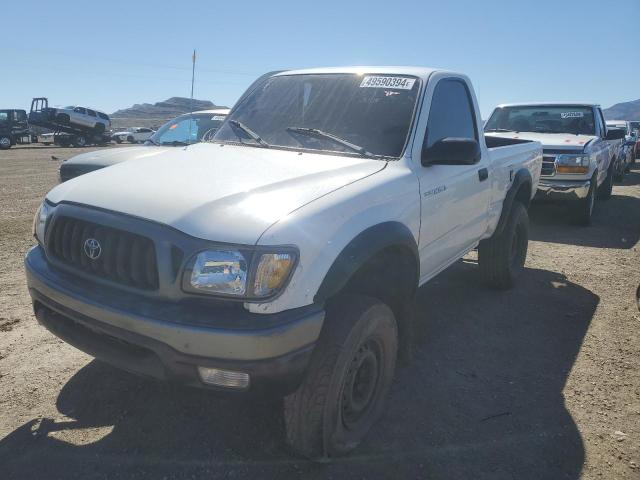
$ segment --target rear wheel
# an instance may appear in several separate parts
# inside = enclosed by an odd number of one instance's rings
[[[122,139],[119,137],[115,137],[115,139],[116,143],[120,144],[122,143]]]
[[[5,150],[10,148],[12,144],[11,139],[9,136],[3,135],[4,136],[0,136],[0,149]]]
[[[83,135],[78,135],[73,138],[72,142],[73,146],[78,147],[85,147],[87,143],[87,138]]]
[[[388,306],[374,298],[362,295],[345,295],[327,305],[327,315],[320,339],[314,351],[303,382],[297,391],[285,398],[284,405],[287,440],[292,449],[304,456],[315,459],[345,454],[357,446],[383,412],[387,395],[393,379],[398,348],[397,327],[394,315]]]
[[[65,114],[58,114],[56,117],[56,121],[61,124],[65,125],[69,125],[70,123],[70,119],[69,115]]]
[[[481,242],[478,248],[478,261],[481,275],[487,284],[498,289],[507,289],[512,287],[524,268],[528,247],[528,240],[529,224],[527,210],[523,204],[517,201],[512,206],[506,223],[501,233]]]
[[[105,130],[105,125],[101,123],[96,123],[94,130],[99,134],[103,133]]]
[[[128,136],[127,139],[128,142],[131,143],[135,143],[135,140],[133,136]]]

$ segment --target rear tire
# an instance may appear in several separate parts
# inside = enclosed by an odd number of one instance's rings
[[[9,149],[12,145],[11,138],[8,136],[2,135],[4,136],[0,136],[0,149],[4,150]]]
[[[87,140],[85,136],[81,135],[78,135],[73,138],[72,143],[74,147],[85,147],[87,144]]]
[[[101,123],[96,123],[94,129],[96,133],[100,134],[104,133],[105,129],[105,125]]]
[[[69,115],[65,114],[58,114],[56,117],[57,124],[58,123],[65,125],[69,125],[70,123],[70,119]]]
[[[122,143],[122,139],[119,137],[115,137],[115,140],[117,144],[121,144]]]
[[[297,391],[285,398],[284,407],[287,441],[292,449],[303,456],[314,459],[318,459],[345,454],[357,446],[383,412],[387,395],[393,379],[398,347],[397,327],[394,315],[389,307],[375,298],[362,295],[345,295],[328,304],[325,323],[301,385]]]
[[[135,143],[135,140],[133,136],[128,136],[127,138],[127,142],[132,143],[132,144]]]
[[[529,222],[527,210],[522,203],[515,201],[511,208],[507,222],[499,236],[494,234],[491,238],[481,241],[478,250],[478,260],[481,276],[487,284],[496,289],[505,290],[513,286],[517,278],[523,272],[528,246]]]

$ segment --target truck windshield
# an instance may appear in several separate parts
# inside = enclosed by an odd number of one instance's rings
[[[595,135],[595,125],[593,109],[589,107],[572,105],[560,106],[517,106],[496,108],[485,126],[485,131],[505,131],[551,133],[562,133],[590,135]]]
[[[217,142],[246,144],[259,147],[277,147],[298,150],[310,150],[327,151],[347,155],[401,157],[410,129],[419,89],[419,80],[415,77],[403,75],[313,74],[273,76],[246,96],[213,138]]]

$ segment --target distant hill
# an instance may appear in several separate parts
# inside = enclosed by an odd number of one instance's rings
[[[617,120],[631,120],[640,121],[640,98],[638,100],[620,103],[616,104],[609,108],[602,110],[606,119]]]
[[[191,99],[182,97],[172,97],[168,99],[154,104],[147,103],[136,104],[129,108],[118,110],[110,115],[112,120],[113,128],[118,128],[138,126],[153,127],[157,127],[174,117],[189,112],[191,108]],[[210,101],[193,99],[193,111],[227,107],[216,105]]]

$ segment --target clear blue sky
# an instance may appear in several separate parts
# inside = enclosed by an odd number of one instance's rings
[[[4,2],[2,17],[0,108],[27,108],[32,96],[47,96],[54,105],[81,104],[111,112],[135,103],[160,101],[172,96],[189,96],[192,49],[197,48],[195,97],[231,105],[254,78],[268,70],[320,66],[375,64],[437,66],[461,71],[471,76],[485,118],[496,103],[515,101],[596,101],[606,107],[615,103],[640,98],[640,0],[552,0],[523,1],[489,0],[314,1],[148,1],[31,1],[26,5],[19,2]]]

